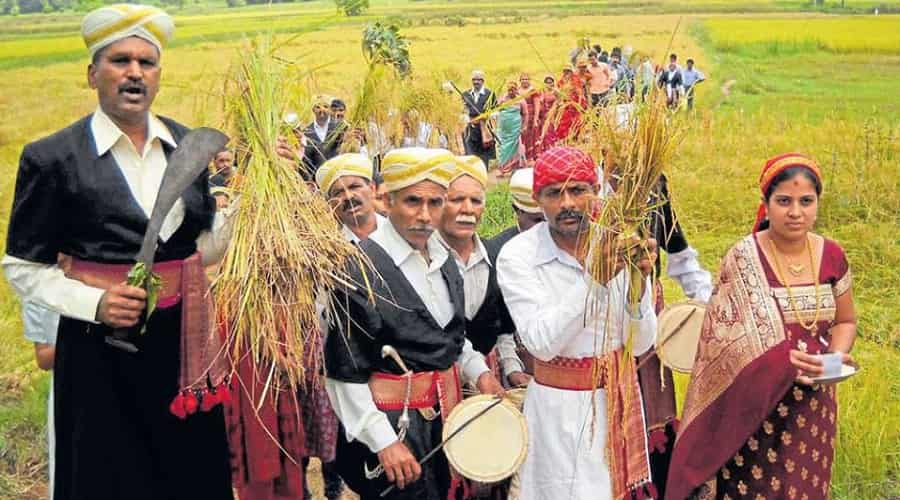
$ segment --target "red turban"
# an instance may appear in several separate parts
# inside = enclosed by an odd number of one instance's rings
[[[822,177],[820,169],[814,160],[808,157],[798,153],[786,153],[769,159],[764,165],[759,178],[759,185],[762,196],[764,197],[774,178],[779,174],[785,170],[792,167],[798,167],[807,168],[822,184]],[[764,200],[759,206],[753,232],[758,232],[761,223],[765,218],[766,213]]]
[[[534,167],[533,192],[536,197],[546,185],[569,181],[587,182],[593,185],[597,184],[598,177],[596,164],[588,154],[576,148],[564,146],[550,148],[537,158]]]

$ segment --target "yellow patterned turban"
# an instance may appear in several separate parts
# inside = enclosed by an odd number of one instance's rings
[[[539,213],[542,211],[532,196],[533,190],[533,174],[534,172],[532,168],[522,168],[514,171],[510,179],[509,185],[509,189],[513,199],[512,203],[516,208],[529,213]]]
[[[442,149],[433,149],[413,147],[394,149],[387,153],[382,160],[381,171],[385,187],[388,192],[395,192],[426,180],[432,181],[446,188],[449,184],[451,176],[456,167],[456,160],[452,152]]]
[[[463,175],[468,175],[477,181],[483,188],[487,187],[488,174],[485,166],[483,162],[478,156],[471,155],[465,156],[457,156],[455,168],[451,176],[451,183]]]
[[[371,161],[366,155],[357,153],[345,153],[337,156],[325,162],[316,172],[315,179],[319,189],[327,195],[328,192],[337,179],[344,176],[353,176],[365,178],[370,181],[372,180],[373,166]]]
[[[101,49],[113,43],[132,36],[137,36],[154,45],[160,52],[173,36],[174,28],[174,21],[168,14],[158,8],[146,5],[117,4],[102,7],[91,12],[83,18],[81,32],[91,58]]]

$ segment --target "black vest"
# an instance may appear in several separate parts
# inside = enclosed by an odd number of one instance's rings
[[[10,255],[31,261],[51,264],[56,262],[58,252],[85,260],[104,263],[133,263],[141,244],[149,220],[133,196],[127,182],[109,150],[98,158],[94,139],[90,129],[91,115],[56,133],[26,146],[21,157],[8,233],[7,251]],[[182,196],[185,207],[184,220],[176,232],[165,242],[160,241],[156,253],[156,261],[184,259],[196,251],[196,239],[202,231],[210,228],[215,209],[215,202],[208,190],[208,172],[204,171]],[[177,143],[189,130],[174,121],[160,117]],[[163,149],[168,159],[173,149],[163,142]]]
[[[382,247],[372,240],[364,240],[360,245],[375,269],[366,271],[352,265],[349,271],[350,279],[358,285],[357,290],[339,289],[333,294],[334,316],[326,342],[325,357],[327,376],[336,380],[353,383],[366,383],[373,372],[403,373],[393,360],[381,358],[381,347],[387,344],[395,348],[410,370],[417,372],[448,369],[459,359],[465,339],[465,322],[462,278],[453,260],[449,257],[441,269],[454,309],[453,317],[445,327],[440,327],[405,276]],[[364,289],[367,281],[376,296],[373,304]]]
[[[486,355],[493,349],[500,334],[513,333],[515,328],[506,306],[497,280],[496,265],[496,254],[491,257],[489,252],[490,266],[489,277],[484,300],[480,308],[472,319],[466,321],[466,335],[476,350]]]

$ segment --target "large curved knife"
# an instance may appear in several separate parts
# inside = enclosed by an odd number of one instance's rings
[[[220,131],[210,128],[191,129],[180,141],[178,145],[167,161],[167,165],[145,233],[141,247],[135,258],[138,265],[143,265],[148,272],[152,270],[161,227],[168,213],[184,192],[208,166],[216,154],[224,149],[228,141],[228,137]],[[108,345],[130,352],[138,352],[137,346],[127,340],[131,329],[116,329],[105,340]],[[143,331],[143,321],[133,328]],[[149,314],[145,313],[144,322]],[[148,302],[148,309],[152,306]]]

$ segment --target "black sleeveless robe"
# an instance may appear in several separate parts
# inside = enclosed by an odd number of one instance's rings
[[[453,318],[442,328],[434,319],[412,286],[385,250],[370,238],[359,245],[372,262],[376,276],[370,270],[367,274],[376,297],[374,304],[370,302],[362,284],[359,291],[338,290],[333,297],[338,316],[331,327],[326,341],[325,360],[327,375],[331,379],[351,383],[367,383],[372,372],[403,373],[393,360],[381,358],[381,347],[387,343],[395,348],[410,370],[417,372],[448,369],[459,359],[465,340],[465,323],[462,277],[450,256],[440,269],[454,307]],[[363,463],[373,470],[378,464],[378,458],[360,441],[346,442],[343,426],[339,431],[336,461],[340,475],[362,499],[376,499],[389,484],[383,475],[375,480],[367,480],[363,473]],[[450,484],[448,464],[442,452],[424,465],[421,479],[402,490],[395,489],[387,499],[422,500],[445,500]],[[440,418],[430,421],[425,420],[418,411],[410,410],[411,424],[405,441],[411,452],[420,459],[441,441],[442,424]],[[349,271],[354,283],[364,283],[362,270],[355,268]],[[395,431],[401,411],[385,411]]]
[[[149,319],[146,333],[135,342],[140,352],[131,354],[109,346],[103,340],[110,327],[65,317],[60,320],[54,370],[56,453],[54,498],[60,500],[232,499],[228,450],[221,406],[210,413],[198,413],[183,421],[169,414],[168,405],[178,390],[181,306],[156,310]],[[133,263],[149,220],[134,197],[110,150],[98,157],[88,115],[57,133],[25,146],[21,157],[7,239],[7,254],[38,263],[55,264],[59,253],[98,263]],[[157,248],[156,262],[183,259],[195,253],[198,234],[210,228],[216,204],[208,192],[208,174],[204,172],[184,194],[185,218],[178,230]],[[188,130],[169,119],[160,118],[178,142]],[[172,148],[163,143],[167,158]]]

